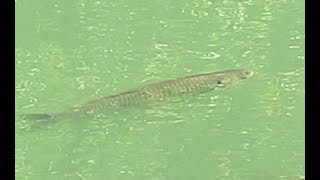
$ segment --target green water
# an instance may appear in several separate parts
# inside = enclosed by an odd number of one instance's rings
[[[76,180],[80,179],[89,180],[220,180],[267,180],[297,179],[304,176],[305,158],[304,140],[305,54],[304,1],[287,0],[241,1],[229,0],[209,1],[205,0],[153,1],[122,1],[72,0],[64,1],[16,0],[16,43],[15,47],[16,67],[16,127],[15,171],[16,179],[23,180]],[[19,115],[23,113],[48,112],[60,111],[83,102],[162,80],[188,75],[237,68],[247,68],[255,70],[255,75],[235,86],[227,89],[134,107],[120,108],[85,118],[73,117],[62,119],[54,123],[36,123],[24,120]]]

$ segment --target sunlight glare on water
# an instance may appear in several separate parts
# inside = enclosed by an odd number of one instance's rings
[[[295,180],[304,179],[304,165],[305,161],[304,136],[305,59],[304,42],[304,1],[253,1],[249,0],[239,1],[224,0],[218,1],[203,0],[181,1],[92,1],[85,0],[71,1],[32,1],[15,1],[16,29],[16,47],[15,51],[16,75],[15,81],[16,113],[15,171],[16,179],[30,180],[55,179],[84,179],[88,180],[105,179],[143,179],[165,180],[172,179],[275,180],[290,179]],[[231,87],[198,94],[174,97],[166,101],[130,106],[113,108],[87,117],[69,116],[52,121],[38,122],[28,121],[20,116],[25,113],[44,113],[57,112],[102,97],[141,87],[148,84],[189,75],[229,69],[250,69],[254,71],[253,76]]]

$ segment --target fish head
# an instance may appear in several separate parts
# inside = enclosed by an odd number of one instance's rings
[[[251,77],[254,73],[254,71],[252,70],[243,69],[241,70],[230,70],[222,72],[221,72],[218,74],[214,74],[215,78],[212,79],[214,79],[214,83],[213,83],[215,87],[227,87],[232,85],[244,79]]]
[[[238,79],[245,79],[251,77],[254,73],[254,71],[249,69],[242,69],[244,70],[239,70],[235,71],[235,77],[236,75]]]

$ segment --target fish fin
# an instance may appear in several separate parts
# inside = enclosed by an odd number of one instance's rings
[[[30,114],[26,114],[22,115],[24,116],[24,119],[34,120],[39,121],[46,120],[50,119],[54,117],[54,115],[46,113],[34,113]]]

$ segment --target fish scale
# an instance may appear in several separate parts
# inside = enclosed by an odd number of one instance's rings
[[[125,106],[163,100],[169,97],[185,94],[203,93],[204,92],[220,88],[224,88],[249,77],[255,73],[251,70],[243,69],[237,69],[235,70],[228,70],[216,72],[187,76],[175,79],[168,80],[148,85],[128,91],[117,94],[104,97],[96,100],[90,101],[79,106],[73,107],[61,112],[51,113],[32,113],[24,115],[26,119],[31,119],[38,120],[52,118],[72,114],[93,112],[102,110],[110,107],[119,106]]]

